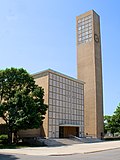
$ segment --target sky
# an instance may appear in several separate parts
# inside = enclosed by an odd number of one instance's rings
[[[4,69],[12,67],[21,68],[21,67],[27,70],[31,74],[50,68],[57,71],[76,78],[77,76],[76,51],[76,16],[86,12],[93,9],[100,15],[101,23],[101,30],[102,52],[103,81],[104,115],[112,115],[120,101],[120,30],[120,0],[54,0],[0,0],[0,69]]]

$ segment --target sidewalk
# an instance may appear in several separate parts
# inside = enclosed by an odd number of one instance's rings
[[[18,154],[33,155],[41,155],[45,156],[50,155],[59,155],[72,154],[76,154],[80,153],[84,154],[93,152],[97,152],[101,151],[114,149],[119,148],[120,148],[120,141],[113,141],[111,142],[105,142],[84,144],[76,144],[69,146],[52,147],[37,147],[31,148],[33,147],[18,149],[2,149],[1,148],[0,153]]]

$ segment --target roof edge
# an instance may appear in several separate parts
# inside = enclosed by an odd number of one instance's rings
[[[67,77],[69,79],[73,79],[71,80],[77,81],[83,84],[85,84],[85,82],[83,81],[72,77],[59,72],[49,68],[49,69],[44,70],[40,72],[38,72],[34,74],[32,74],[33,78],[35,78],[35,79],[42,76],[39,76],[43,74],[43,76],[48,75],[48,73],[52,73],[63,76],[63,77]]]

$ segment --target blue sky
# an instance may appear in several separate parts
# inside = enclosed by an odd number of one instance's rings
[[[10,67],[24,68],[30,73],[34,73],[50,68],[76,78],[77,73],[76,56],[76,34],[75,30],[76,26],[76,16],[81,14],[89,10],[93,9],[100,15],[101,19],[101,28],[102,48],[103,70],[104,104],[104,114],[111,115],[120,101],[120,35],[120,0],[107,0],[103,1],[99,0],[60,0],[0,0],[0,65],[0,69],[4,69]]]

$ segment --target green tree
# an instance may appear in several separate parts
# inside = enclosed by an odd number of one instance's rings
[[[111,133],[112,127],[112,116],[106,115],[104,117],[104,131],[106,134],[109,130]]]
[[[112,116],[106,115],[104,117],[104,130],[106,134],[108,130],[109,131],[114,135],[114,133],[119,132],[120,134],[120,102],[116,109],[113,115]]]
[[[114,133],[117,132],[119,132],[120,134],[120,102],[116,109],[112,117],[112,119],[114,127]]]
[[[0,70],[0,117],[2,117],[4,121],[5,121],[8,128],[8,135],[9,143],[12,143],[12,135],[13,131],[16,135],[19,130],[24,129],[28,129],[39,128],[42,123],[45,114],[47,109],[47,105],[44,104],[44,100],[43,98],[44,94],[44,90],[42,88],[35,84],[35,82],[32,76],[28,74],[26,70],[22,69],[11,68],[4,70]]]

